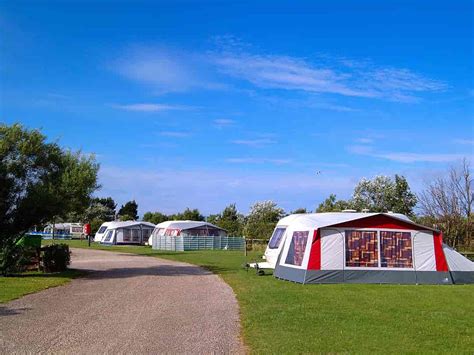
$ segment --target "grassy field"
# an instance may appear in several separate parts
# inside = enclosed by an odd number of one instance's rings
[[[253,353],[306,353],[310,352],[335,353],[347,352],[358,353],[442,352],[459,353],[471,353],[474,348],[474,285],[435,286],[395,285],[304,285],[278,280],[269,275],[258,276],[252,271],[246,271],[241,267],[246,261],[242,252],[220,251],[202,251],[181,253],[153,251],[149,247],[121,246],[110,247],[94,245],[92,248],[128,252],[187,262],[202,266],[218,274],[235,290],[240,306],[244,341]],[[70,246],[87,247],[87,242],[69,241]],[[255,259],[257,255],[252,255],[247,261]]]
[[[40,291],[49,288],[65,284],[73,278],[81,275],[80,271],[70,270],[60,273],[46,274],[39,272],[29,272],[23,273],[17,276],[5,277],[0,277],[0,303],[4,303],[22,296],[28,294]]]

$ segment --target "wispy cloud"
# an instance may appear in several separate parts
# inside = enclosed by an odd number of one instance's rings
[[[347,147],[348,152],[355,154],[368,156],[403,163],[416,163],[420,162],[439,163],[452,162],[463,158],[466,155],[455,153],[451,154],[439,153],[424,153],[402,152],[381,152],[374,149],[374,147],[366,145],[353,145]]]
[[[230,141],[234,144],[247,146],[257,148],[272,144],[274,144],[277,142],[273,139],[267,138],[259,138],[257,139],[241,139]]]
[[[162,131],[158,133],[160,134],[158,135],[162,136],[178,138],[182,138],[187,137],[191,135],[191,133],[186,131]]]
[[[230,119],[215,119],[213,122],[214,126],[220,129],[225,128],[232,126],[234,126],[236,122],[234,120]]]
[[[374,139],[370,138],[358,138],[357,137],[356,142],[364,144],[370,144],[374,142]]]
[[[268,163],[278,165],[283,165],[291,163],[293,161],[290,159],[283,159],[261,158],[250,158],[247,157],[243,158],[230,158],[226,159],[226,162],[230,163],[239,164],[263,164]]]
[[[112,69],[126,78],[149,86],[155,94],[189,91],[193,89],[224,90],[230,89],[237,91],[249,88],[236,87],[226,79],[233,77],[252,84],[255,88],[293,90],[309,93],[324,93],[352,97],[375,98],[403,102],[415,102],[419,100],[419,94],[442,91],[448,87],[444,82],[430,78],[409,69],[378,65],[367,60],[343,59],[328,56],[308,58],[301,58],[287,55],[259,53],[251,50],[251,46],[234,39],[223,37],[218,42],[216,50],[199,53],[164,47],[135,46],[125,50],[123,55],[111,64]],[[344,105],[316,103],[314,107],[319,108],[346,111],[355,110]]]
[[[457,144],[466,145],[474,145],[474,139],[454,139],[453,142]]]
[[[190,109],[190,107],[165,104],[149,103],[138,103],[134,104],[112,104],[111,106],[114,108],[127,111],[156,113],[173,110],[185,110]]]
[[[406,163],[428,162],[437,163],[448,162],[452,162],[463,158],[465,156],[462,154],[439,154],[421,153],[399,152],[395,152],[393,153],[388,153],[376,154],[373,156],[377,157],[399,162]]]
[[[134,46],[127,49],[123,55],[112,63],[111,68],[125,78],[147,85],[152,89],[155,94],[162,94],[172,92],[184,92],[194,88],[207,89],[223,89],[227,86],[213,79],[214,75],[212,68],[209,67],[209,63],[206,56],[196,53],[163,47]]]
[[[382,98],[397,101],[411,102],[418,99],[413,95],[417,93],[439,91],[445,89],[446,85],[442,82],[425,77],[408,69],[403,68],[383,67],[371,63],[361,62],[354,66],[355,60],[350,61],[351,65],[347,65],[348,61],[339,63],[339,67],[330,66],[325,61],[317,60],[310,61],[306,59],[282,55],[255,54],[238,49],[234,50],[226,48],[223,52],[218,52],[214,57],[214,61],[223,73],[247,81],[260,88],[274,89],[297,90],[314,93],[327,93],[353,97]]]

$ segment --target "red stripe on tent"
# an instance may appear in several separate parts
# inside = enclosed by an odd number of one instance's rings
[[[321,241],[319,229],[314,231],[312,246],[311,247],[310,256],[308,264],[308,270],[320,270],[321,268]]]
[[[361,228],[384,228],[388,229],[409,230],[425,230],[426,227],[417,226],[417,225],[384,215],[376,215],[355,220],[333,225],[333,227],[338,227]]]
[[[433,233],[434,242],[434,246],[436,265],[436,270],[438,271],[442,271],[446,272],[448,271],[448,267],[445,255],[443,250],[442,243],[442,233]]]

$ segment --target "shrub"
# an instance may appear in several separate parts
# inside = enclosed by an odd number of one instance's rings
[[[13,247],[7,248],[0,250],[0,264],[1,274],[6,275],[17,273],[24,271],[29,262],[29,258],[24,247],[20,245],[14,245]]]
[[[52,244],[44,248],[43,261],[43,267],[45,272],[56,272],[65,271],[70,263],[70,253],[69,246],[65,244]]]

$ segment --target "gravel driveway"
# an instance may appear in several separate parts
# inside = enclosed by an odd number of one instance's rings
[[[24,297],[0,306],[0,353],[9,353],[111,353],[244,353],[244,348],[239,337],[239,316],[238,305],[231,288],[217,276],[199,267],[183,263],[128,254],[84,249],[72,249],[72,267],[92,271],[86,276],[75,280],[64,286],[50,289]]]

